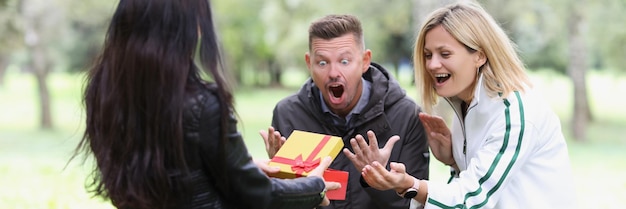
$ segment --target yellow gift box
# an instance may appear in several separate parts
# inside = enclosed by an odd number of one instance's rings
[[[270,166],[276,166],[280,168],[280,172],[270,175],[279,178],[293,178],[305,176],[312,170],[319,165],[322,158],[329,156],[334,160],[344,146],[342,139],[340,137],[321,134],[297,130],[294,130],[286,141],[269,163]]]

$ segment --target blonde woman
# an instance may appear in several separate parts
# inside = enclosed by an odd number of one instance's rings
[[[478,5],[471,3],[457,3],[438,9],[428,16],[417,37],[414,56],[416,80],[420,81],[423,105],[427,113],[419,114],[429,137],[429,144],[433,154],[438,160],[452,168],[452,177],[447,184],[418,179],[405,173],[405,164],[391,163],[389,171],[377,161],[365,166],[361,174],[369,185],[380,190],[394,189],[400,196],[413,199],[429,208],[571,208],[573,204],[573,191],[568,152],[558,118],[541,98],[534,93],[529,79],[512,43],[493,18]],[[441,117],[429,115],[440,97],[447,101],[456,114],[450,131]],[[357,155],[368,155],[368,149],[362,149]]]

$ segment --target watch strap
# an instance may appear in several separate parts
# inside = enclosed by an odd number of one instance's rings
[[[414,182],[412,186],[406,189],[400,193],[397,193],[397,195],[403,198],[410,199],[411,199],[418,195],[417,194],[419,191],[419,180],[413,177],[413,180]]]

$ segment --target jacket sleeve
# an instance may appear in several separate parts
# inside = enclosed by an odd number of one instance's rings
[[[215,148],[224,149],[225,159],[224,168],[214,168],[217,157],[216,152],[210,153],[205,153],[204,167],[214,171],[208,173],[224,172],[226,179],[216,179],[215,181],[227,181],[225,184],[227,188],[217,188],[223,197],[232,198],[230,202],[240,208],[302,208],[310,209],[320,204],[322,200],[320,193],[325,189],[325,184],[322,178],[316,177],[309,177],[293,179],[277,179],[267,177],[254,163],[236,126],[237,122],[233,114],[230,114],[227,125],[227,134],[228,139],[225,145],[221,147],[215,145],[219,141],[220,125],[220,108],[215,98],[212,103],[210,98],[203,106],[202,115],[200,119],[200,138],[204,141],[203,146],[214,146],[213,149],[204,147],[204,152],[217,150]],[[226,190],[230,194],[224,194]]]
[[[394,146],[394,150],[401,150],[398,152],[397,162],[402,162],[406,167],[406,172],[419,179],[428,180],[429,178],[429,169],[430,155],[426,132],[418,116],[419,110],[408,120],[408,123],[404,137],[401,141]]]
[[[419,179],[428,179],[429,173],[429,151],[425,132],[422,124],[417,115],[417,111],[409,117],[397,117],[393,115],[387,115],[391,118],[403,118],[403,124],[397,123],[390,121],[391,128],[397,128],[401,138],[394,146],[389,162],[400,162],[406,165],[407,173]],[[380,191],[366,186],[365,190],[369,195],[373,202],[380,208],[409,208],[409,200],[401,198],[392,190]],[[380,148],[384,146],[384,144],[379,144]],[[400,114],[407,114],[404,111]],[[378,139],[382,141],[387,139]],[[389,165],[386,166],[389,170]]]
[[[425,208],[494,208],[500,198],[504,194],[503,190],[509,186],[512,178],[516,176],[522,166],[532,154],[530,147],[533,147],[531,139],[539,137],[535,128],[525,122],[523,114],[512,109],[518,107],[512,104],[510,109],[507,107],[506,113],[493,124],[482,124],[487,130],[486,140],[476,151],[476,155],[470,159],[466,169],[460,173],[459,177],[454,179],[448,184],[439,184],[432,182],[428,182],[428,197],[426,203]]]

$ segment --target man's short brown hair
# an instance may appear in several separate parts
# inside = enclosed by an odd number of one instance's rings
[[[357,17],[352,15],[328,15],[311,23],[309,30],[309,50],[311,50],[311,45],[313,38],[320,38],[326,40],[328,40],[342,36],[349,33],[353,34],[357,43],[361,45],[362,48],[364,48],[362,27],[361,28],[361,23]]]

